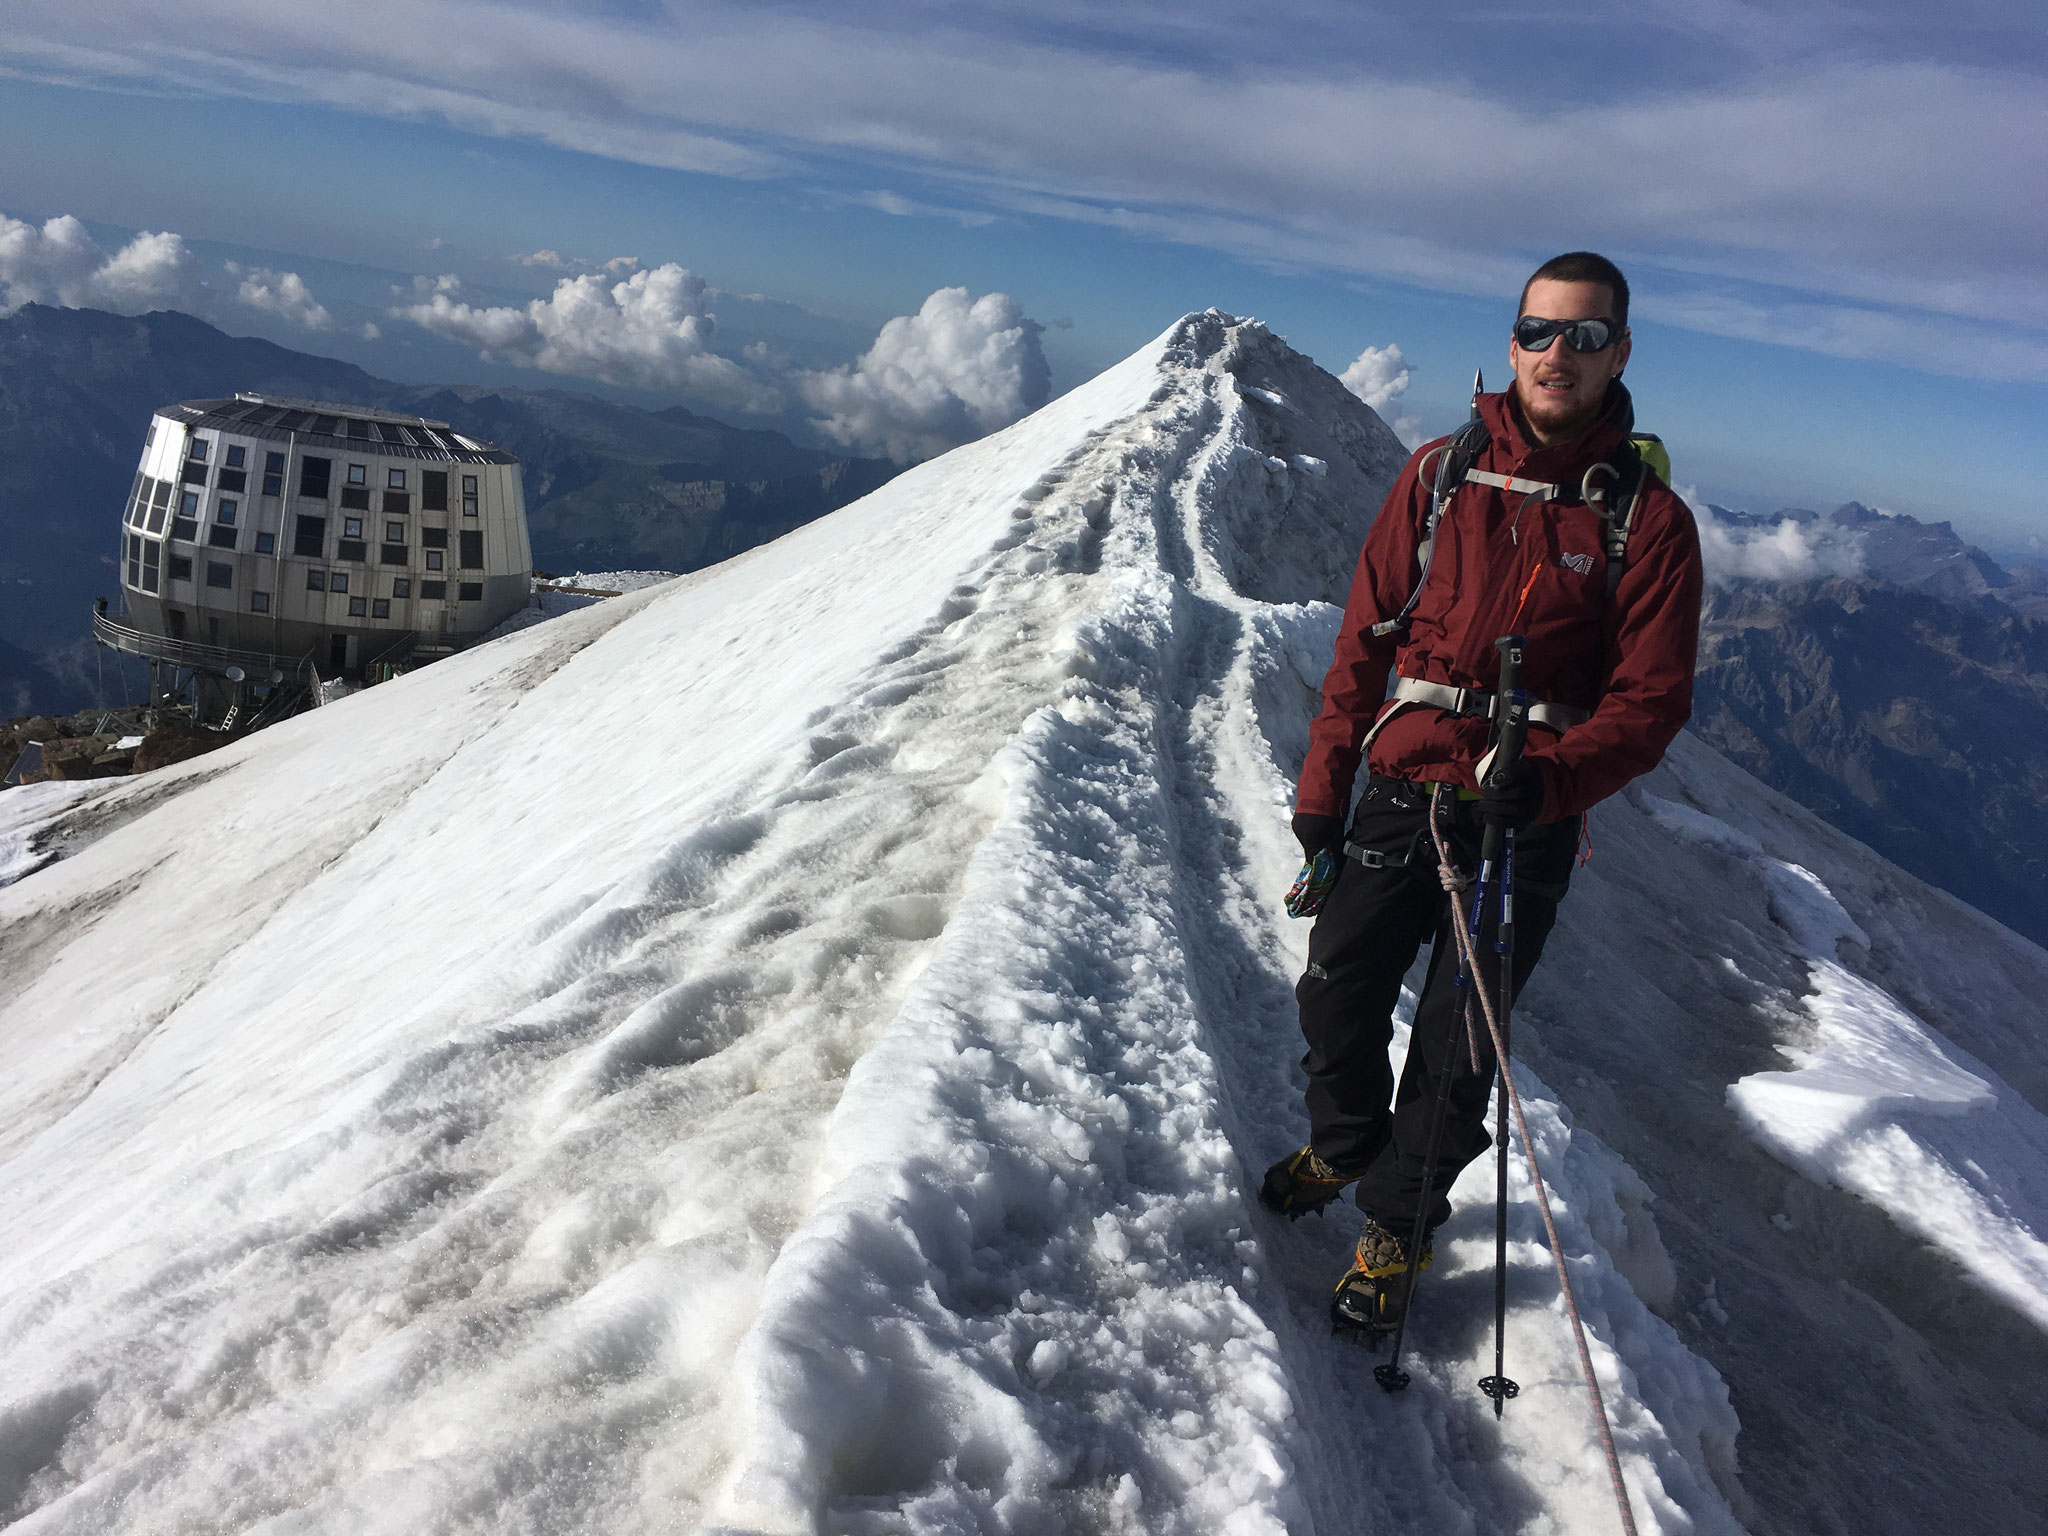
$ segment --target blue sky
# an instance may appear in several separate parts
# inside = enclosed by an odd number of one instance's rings
[[[138,229],[181,235],[219,323],[407,377],[572,385],[594,366],[617,388],[732,415],[734,380],[843,366],[939,287],[1005,294],[1040,324],[1054,389],[1066,389],[1199,306],[1258,315],[1336,372],[1367,346],[1399,345],[1412,381],[1394,407],[1434,433],[1455,424],[1475,365],[1502,383],[1514,290],[1534,261],[1574,245],[1606,250],[1632,275],[1639,413],[1672,444],[1678,479],[1737,506],[1860,500],[1938,518],[2005,545],[2048,534],[2037,469],[2048,377],[2048,31],[2021,5],[1611,4],[1540,6],[921,4],[593,5],[567,16],[512,3],[297,5],[205,0],[173,9],[121,0],[16,3],[0,57],[0,211],[31,223],[75,214],[111,253]],[[673,302],[717,315],[689,368],[654,383],[557,347],[554,375],[477,355],[488,322],[617,256],[687,268],[711,286]],[[298,275],[329,321],[319,332],[237,301],[226,263]],[[462,312],[425,326],[395,284],[456,275]],[[789,387],[746,399],[766,419],[805,432],[814,394]],[[521,265],[546,250],[565,266]]]

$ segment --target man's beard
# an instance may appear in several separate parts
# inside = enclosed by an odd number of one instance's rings
[[[1605,412],[1610,392],[1608,387],[1601,388],[1568,416],[1558,416],[1552,413],[1538,414],[1531,411],[1517,380],[1514,399],[1525,423],[1536,428],[1554,442],[1568,441],[1581,436],[1601,419]],[[1545,397],[1543,403],[1555,405],[1555,397]]]

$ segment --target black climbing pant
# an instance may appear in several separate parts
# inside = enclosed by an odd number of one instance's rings
[[[1415,1229],[1429,1128],[1441,1072],[1453,1074],[1446,1121],[1440,1137],[1431,1211],[1422,1214],[1425,1233],[1449,1216],[1448,1191],[1461,1169],[1492,1145],[1484,1123],[1495,1063],[1491,1041],[1474,1000],[1479,1062],[1474,1072],[1461,1019],[1466,992],[1456,984],[1457,950],[1430,830],[1427,788],[1373,775],[1348,833],[1351,852],[1310,933],[1309,967],[1297,986],[1312,1146],[1329,1165],[1345,1173],[1362,1172],[1355,1199],[1368,1215],[1405,1239]],[[1517,835],[1513,983],[1518,994],[1539,958],[1573,867],[1581,826],[1577,817],[1528,828]],[[1404,977],[1426,941],[1433,947],[1397,1090],[1389,1060],[1392,1018]],[[1476,872],[1481,826],[1471,802],[1455,802],[1445,824],[1454,859],[1466,873]],[[1493,950],[1497,903],[1490,892],[1477,947],[1483,984],[1497,997],[1499,962]],[[1458,921],[1470,920],[1470,891],[1460,896]]]

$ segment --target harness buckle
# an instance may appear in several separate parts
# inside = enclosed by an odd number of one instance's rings
[[[1366,848],[1348,840],[1344,845],[1344,853],[1369,869],[1396,868],[1405,867],[1409,862],[1408,853],[1392,854]]]

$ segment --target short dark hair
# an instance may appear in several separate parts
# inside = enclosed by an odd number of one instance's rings
[[[1626,331],[1630,299],[1627,281],[1618,267],[1605,257],[1591,251],[1575,251],[1556,256],[1542,264],[1525,283],[1518,306],[1518,318],[1526,308],[1529,287],[1537,280],[1599,283],[1609,288],[1615,312],[1612,317],[1619,327]]]

